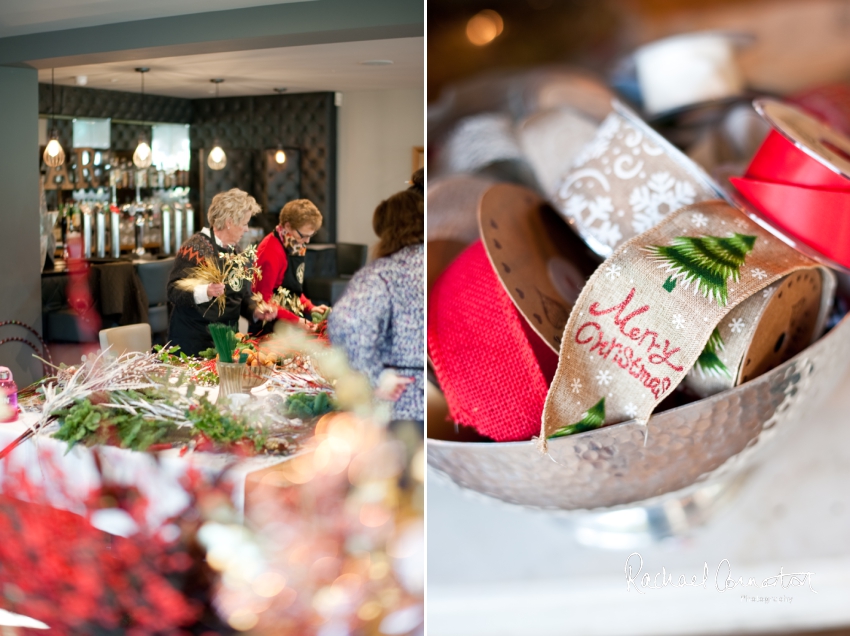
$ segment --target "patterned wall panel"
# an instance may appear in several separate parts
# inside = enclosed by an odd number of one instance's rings
[[[316,242],[331,242],[336,240],[336,110],[333,104],[333,93],[309,93],[278,96],[263,96],[192,100],[194,112],[190,131],[193,159],[197,159],[197,148],[211,148],[217,138],[230,157],[230,149],[250,149],[261,151],[275,148],[279,142],[299,150],[300,193],[292,198],[302,197],[312,200],[322,212],[325,220]],[[267,199],[262,182],[257,177],[264,173],[265,167],[259,152],[253,157],[258,170],[252,183],[252,194],[263,204],[267,214],[276,214],[280,209]],[[199,172],[195,160],[192,171],[192,185],[199,184]],[[231,170],[229,158],[228,165],[221,173]]]
[[[56,86],[56,113],[61,115],[87,117],[97,117],[130,120],[181,123],[191,123],[192,111],[191,100],[147,94],[142,105],[140,94],[136,92],[113,91],[76,87]],[[51,113],[51,86],[47,84],[39,84],[39,113]]]

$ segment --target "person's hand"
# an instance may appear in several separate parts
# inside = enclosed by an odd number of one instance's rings
[[[210,283],[207,288],[207,294],[210,298],[214,298],[222,295],[225,291],[225,287],[224,283]]]
[[[267,305],[263,304],[263,305],[256,308],[254,312],[254,317],[255,321],[267,321],[275,319],[277,317],[277,313],[276,309],[272,306]]]
[[[308,319],[300,318],[298,324],[303,328],[311,332],[315,332],[319,326]]]
[[[326,305],[317,305],[319,306],[314,306],[312,310],[310,311],[315,311],[317,312],[324,313],[328,310],[328,306]]]
[[[399,376],[393,371],[389,370],[385,370],[379,379],[378,387],[375,391],[375,396],[379,399],[394,402],[398,401],[402,394],[409,384],[416,380],[412,377]]]

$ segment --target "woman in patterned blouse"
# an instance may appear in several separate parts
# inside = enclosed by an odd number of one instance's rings
[[[306,199],[296,199],[285,204],[280,213],[279,223],[273,232],[264,238],[259,245],[257,253],[257,266],[262,276],[254,280],[253,289],[261,294],[264,301],[271,303],[275,297],[281,301],[281,288],[289,293],[289,302],[277,303],[277,319],[299,324],[304,328],[312,330],[314,326],[309,316],[313,309],[323,312],[328,308],[324,305],[316,306],[303,294],[304,275],[306,256],[306,245],[322,225],[322,215],[313,203]],[[272,331],[270,322],[264,331]]]
[[[376,259],[356,273],[329,317],[328,332],[331,343],[345,350],[353,367],[368,376],[379,398],[394,401],[393,419],[400,420],[424,421],[424,202],[422,196],[412,189],[395,194],[377,207],[373,217],[373,227],[380,240],[376,249]]]

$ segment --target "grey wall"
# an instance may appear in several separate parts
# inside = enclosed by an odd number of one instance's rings
[[[40,262],[39,239],[39,161],[34,149],[38,147],[38,89],[37,72],[33,69],[0,67],[0,300],[0,321],[20,320],[41,332]],[[26,385],[42,376],[40,364],[32,358],[33,351],[23,343],[13,342],[0,346],[0,364],[10,367],[19,387]],[[19,336],[34,340],[32,335],[19,327],[0,327],[0,339],[12,336]]]

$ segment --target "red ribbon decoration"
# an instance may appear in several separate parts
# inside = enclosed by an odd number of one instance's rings
[[[496,441],[524,441],[539,433],[545,399],[559,358],[529,326],[504,289],[489,260],[483,243],[479,240],[466,249],[436,280],[429,294],[427,334],[429,355],[453,419]]]
[[[729,179],[739,192],[758,210],[765,219],[792,238],[800,241],[837,263],[850,269],[850,180],[834,172],[790,142],[776,130],[772,130],[759,149],[743,177]]]

